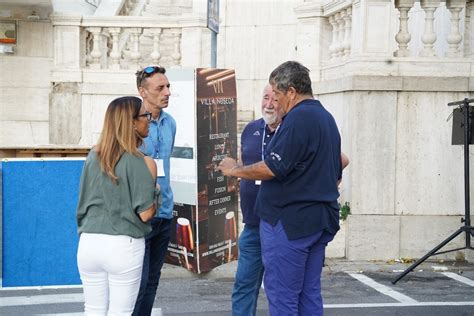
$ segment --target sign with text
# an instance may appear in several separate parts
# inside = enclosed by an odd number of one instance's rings
[[[225,176],[216,168],[224,157],[237,157],[237,104],[235,71],[230,69],[198,68],[194,72],[194,89],[179,91],[180,96],[193,94],[193,103],[175,105],[170,101],[169,112],[176,118],[178,129],[185,131],[187,142],[181,146],[192,149],[187,155],[189,161],[194,167],[174,169],[179,159],[187,159],[174,151],[171,163],[172,183],[175,200],[174,214],[171,231],[171,239],[166,262],[177,265],[198,273],[209,271],[218,266],[237,259],[237,225],[238,221],[237,188],[237,179]],[[174,108],[187,118],[173,115]],[[189,187],[185,189],[185,179],[192,179]],[[174,87],[173,77],[170,73],[169,80]],[[173,177],[174,172],[180,173],[180,177]]]
[[[208,28],[216,33],[219,33],[219,0],[208,0],[207,22],[207,24]]]

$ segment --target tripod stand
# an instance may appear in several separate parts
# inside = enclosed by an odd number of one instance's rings
[[[474,99],[469,99],[465,98],[464,100],[455,102],[448,103],[448,106],[459,106],[460,111],[463,115],[464,121],[462,125],[464,134],[463,144],[464,146],[464,177],[465,211],[465,215],[461,222],[465,224],[434,248],[424,256],[418,260],[405,270],[391,283],[394,284],[414,269],[428,258],[432,256],[465,249],[474,249],[471,244],[471,235],[474,236],[474,228],[471,224],[470,219],[470,197],[469,174],[469,146],[471,133],[469,104],[474,102]],[[463,232],[465,233],[465,246],[459,248],[442,251],[438,251],[443,247]]]

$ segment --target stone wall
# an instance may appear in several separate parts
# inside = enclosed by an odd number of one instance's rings
[[[17,28],[18,32],[18,40],[14,55],[0,55],[0,66],[1,70],[0,83],[1,96],[0,101],[0,143],[1,147],[16,146],[28,146],[49,143],[49,97],[51,85],[50,80],[50,74],[52,66],[53,48],[53,42],[52,25],[46,21],[37,21],[19,20]]]

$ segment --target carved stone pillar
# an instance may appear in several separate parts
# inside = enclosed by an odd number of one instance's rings
[[[337,42],[338,36],[337,38],[338,30],[338,24],[336,21],[335,15],[333,15],[329,17],[329,23],[331,24],[332,28],[332,41],[329,48],[331,54],[331,58],[336,58],[337,54],[337,50],[338,50],[337,46]]]
[[[337,43],[338,41],[337,49],[338,47],[337,53],[337,57],[342,57],[344,54],[344,38],[345,24],[344,20],[345,12],[344,10],[337,14],[338,32],[338,38]]]
[[[181,55],[181,50],[180,46],[181,38],[181,30],[179,29],[177,29],[172,32],[173,36],[173,52],[171,56],[173,60],[175,66],[179,66],[180,65]]]
[[[345,14],[343,18],[345,23],[344,37],[343,48],[343,54],[345,57],[350,56],[351,50],[351,38],[352,18],[352,8],[348,8],[345,10]]]
[[[472,2],[467,3],[465,12],[466,12],[465,16],[464,41],[464,56],[469,57],[470,57],[474,56],[474,40],[473,36],[474,36],[473,32],[474,28],[473,23],[474,25],[474,2],[470,1]]]
[[[110,57],[111,63],[108,68],[115,69],[120,69],[120,62],[121,54],[119,48],[119,37],[121,30],[120,28],[109,28],[108,30],[111,36],[112,40],[112,49],[110,53]]]
[[[434,43],[436,42],[437,36],[434,30],[434,13],[440,4],[440,0],[421,0],[420,3],[422,8],[425,12],[425,23],[423,35],[421,37],[424,47],[420,53],[420,56],[425,57],[435,57],[436,53],[434,49]]]
[[[101,47],[101,34],[102,28],[100,27],[91,27],[86,30],[92,34],[92,49],[90,53],[91,60],[89,66],[90,68],[95,69],[100,69],[101,67],[100,60],[102,56]]]
[[[153,38],[153,48],[151,53],[150,56],[153,62],[153,64],[158,65],[161,57],[159,49],[160,42],[162,30],[161,28],[155,28],[157,29],[153,29],[149,32],[152,34]]]
[[[399,31],[395,37],[398,44],[398,50],[394,52],[394,57],[406,57],[410,56],[410,52],[408,49],[408,44],[411,40],[411,36],[408,30],[408,14],[409,10],[413,7],[415,0],[395,0],[395,7],[399,10],[400,14],[399,21]]]
[[[451,14],[451,24],[450,33],[447,38],[447,43],[448,41],[449,47],[447,54],[446,52],[446,57],[462,57],[462,53],[460,47],[463,36],[461,35],[459,21],[460,23],[460,14],[461,10],[465,7],[466,0],[447,0],[446,5]]]
[[[131,37],[131,43],[130,41],[131,48],[130,57],[132,66],[136,69],[140,68],[140,61],[141,57],[140,46],[140,42],[139,38],[142,33],[142,28],[132,28],[130,29]]]

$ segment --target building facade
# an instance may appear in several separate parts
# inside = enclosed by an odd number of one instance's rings
[[[286,60],[298,60],[310,68],[315,96],[335,115],[342,136],[343,150],[351,159],[350,167],[345,171],[341,192],[341,202],[350,202],[352,214],[343,225],[343,229],[328,251],[328,256],[345,257],[352,260],[420,257],[462,225],[460,221],[464,214],[464,190],[463,147],[451,145],[452,120],[447,121],[453,109],[446,103],[474,97],[474,0],[440,0],[286,0],[278,1],[220,0],[220,31],[217,38],[217,68],[236,68],[240,127],[260,115],[260,96],[271,70]],[[107,103],[117,96],[135,94],[134,73],[140,66],[159,63],[167,67],[209,67],[211,62],[211,32],[206,26],[207,0],[37,1],[20,0],[0,3],[1,23],[14,21],[16,28],[16,44],[2,44],[0,51],[0,151],[4,157],[10,155],[18,148],[53,147],[89,148],[98,139]],[[459,251],[437,256],[444,259],[461,258],[474,259],[472,252]],[[463,247],[463,234],[452,243],[453,247]]]

